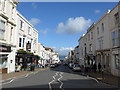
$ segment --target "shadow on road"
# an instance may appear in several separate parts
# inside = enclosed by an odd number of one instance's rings
[[[111,87],[110,85],[98,84],[94,81],[92,81],[88,79],[74,80],[76,79],[72,80],[74,79],[71,79],[67,80],[62,80],[60,81],[64,83],[61,89],[60,89],[60,85],[62,84],[59,83],[55,83],[51,84],[52,88],[52,90],[57,90],[55,89],[60,90],[62,90],[63,89],[66,90],[82,90],[86,89],[89,90],[90,89],[95,90],[99,90],[97,89],[101,90],[105,89],[114,90],[118,90],[118,88]],[[45,90],[43,89],[50,90],[49,85],[47,84],[44,85],[34,85],[26,86],[22,86],[11,88],[3,88],[3,90],[9,89],[14,90],[20,90],[18,89],[23,90],[25,89],[26,90],[32,90],[30,89],[35,90],[39,90],[37,89],[41,90]]]

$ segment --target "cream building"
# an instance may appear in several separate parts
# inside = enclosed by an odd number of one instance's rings
[[[96,40],[95,39],[96,45],[96,58],[97,56],[96,60],[97,66],[99,62],[102,66],[102,69],[106,72],[108,72],[106,73],[110,72],[111,65],[110,61],[111,63],[110,48],[110,37],[109,24],[110,24],[108,20],[109,20],[109,16],[110,10],[108,10],[98,21],[95,26],[95,30]]]
[[[79,63],[79,45],[75,47],[74,50],[73,62],[77,64]]]
[[[111,69],[110,70],[113,75],[120,76],[120,3],[119,3],[115,6],[117,7],[114,7],[111,11],[109,15],[109,25],[110,39],[110,46],[111,50],[110,48],[111,54],[110,53],[111,56],[111,62],[110,60],[111,64],[110,65]]]
[[[79,47],[79,65],[84,65],[85,67],[85,48],[84,43],[85,39],[83,34],[82,38],[81,36],[79,40],[78,39]]]
[[[79,64],[82,65],[86,66],[86,68],[89,64],[89,66],[94,64],[95,62],[95,46],[96,48],[95,39],[95,23],[93,23],[88,29],[86,33],[82,35],[84,36],[80,37],[79,41],[78,39],[79,47]]]
[[[15,57],[16,45],[15,40],[16,34],[15,34],[16,32],[16,28],[15,30],[16,24],[16,4],[17,6],[18,2],[13,2],[13,0],[0,0],[0,66],[2,66],[1,69],[3,69],[3,73],[7,73],[14,72],[15,70]],[[3,62],[6,60],[7,63]]]

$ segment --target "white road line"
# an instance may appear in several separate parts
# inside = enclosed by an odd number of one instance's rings
[[[94,80],[98,83],[100,82],[96,79],[92,77],[88,77]]]
[[[53,80],[50,82],[49,83],[49,89],[52,90],[51,84],[55,81],[55,77],[57,76],[59,72],[55,72],[57,73],[53,76]]]
[[[3,85],[8,84],[14,81],[14,79],[10,80],[9,82],[3,83],[1,84]]]
[[[59,88],[63,90],[65,90],[61,87],[63,86],[63,82],[62,82],[59,80],[63,78],[62,73],[63,75],[62,71],[59,75],[60,75],[60,78],[58,80],[61,84]]]
[[[27,75],[24,76],[27,77],[31,74],[27,74]]]

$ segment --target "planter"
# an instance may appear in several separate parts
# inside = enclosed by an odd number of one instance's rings
[[[2,73],[7,73],[8,68],[2,68]]]

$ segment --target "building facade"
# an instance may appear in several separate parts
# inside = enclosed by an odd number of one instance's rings
[[[16,46],[15,41],[16,33],[15,35],[16,29],[15,30],[16,26],[16,4],[17,6],[18,2],[13,2],[16,0],[12,1],[14,0],[0,0],[0,60],[1,58],[0,63],[0,65],[3,73],[7,73],[14,72],[15,70],[15,56]]]
[[[109,25],[110,39],[110,44],[111,50],[110,48],[111,54],[110,52],[111,58],[111,69],[110,70],[113,75],[120,76],[120,3],[119,3],[115,6],[117,7],[114,7],[111,11],[109,15]]]
[[[39,59],[38,54],[38,32],[30,22],[23,16],[17,11],[16,14],[16,20],[17,24],[16,29],[17,33],[16,31],[17,38],[16,36],[17,40],[16,38],[16,50],[17,48],[16,53],[16,63],[19,63],[24,64],[25,62],[30,63],[34,62],[35,59]]]
[[[110,63],[111,59],[110,52],[110,36],[109,27],[109,23],[108,19],[109,21],[109,16],[110,10],[108,10],[98,21],[95,26],[95,31],[96,39],[95,37],[96,47],[96,63],[98,66],[99,62],[102,66],[102,70],[103,70],[108,73],[110,72],[110,67],[111,67]]]

